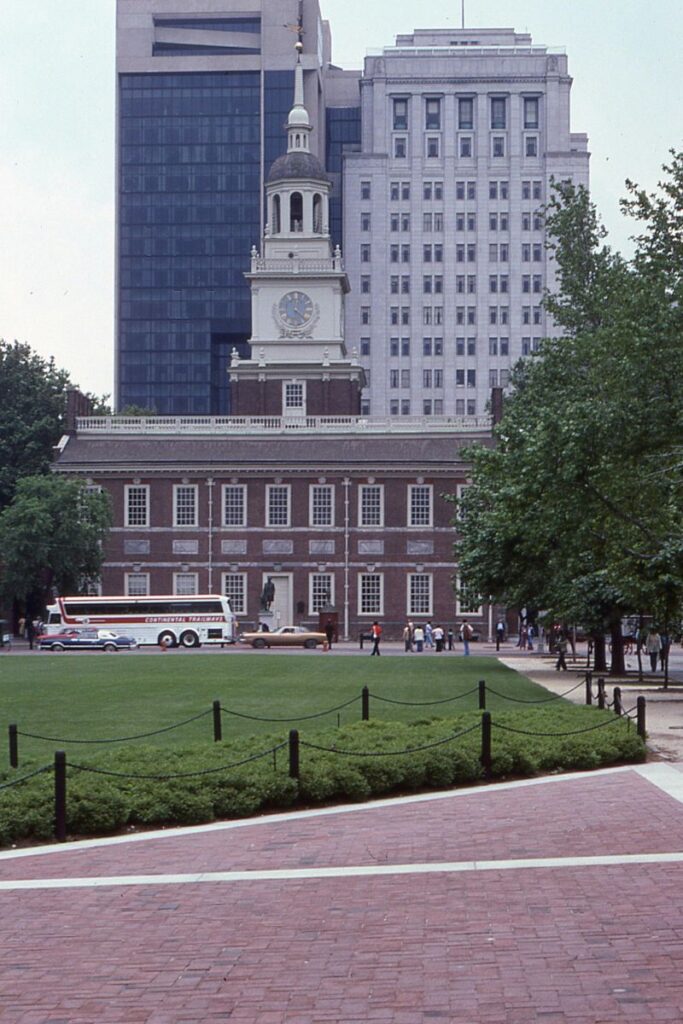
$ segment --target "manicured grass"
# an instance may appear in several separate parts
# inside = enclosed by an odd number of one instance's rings
[[[360,699],[346,709],[306,722],[299,720],[360,696],[363,685],[375,696],[404,701],[437,701],[471,691],[482,677],[494,689],[518,699],[535,700],[549,695],[546,690],[498,663],[496,659],[449,656],[399,657],[337,656],[314,652],[303,654],[240,654],[232,651],[218,654],[49,654],[0,658],[0,686],[2,694],[0,736],[6,737],[8,723],[17,723],[20,732],[47,735],[60,740],[122,737],[160,729],[209,710],[217,698],[224,708],[255,717],[292,719],[278,724],[223,714],[223,738],[228,739],[276,732],[285,737],[291,727],[309,730],[349,724],[361,718]],[[478,707],[476,692],[457,701],[425,707],[406,706],[370,699],[371,720],[410,721],[432,715],[450,715]],[[212,739],[212,719],[209,713],[200,720],[144,741],[169,748]],[[20,758],[51,756],[56,743],[19,736]],[[506,710],[521,707],[490,694],[486,706]],[[82,746],[81,752],[96,747]]]

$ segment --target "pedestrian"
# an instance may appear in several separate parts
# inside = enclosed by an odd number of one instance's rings
[[[414,630],[414,639],[415,649],[417,653],[423,653],[424,639],[425,635],[423,627],[418,624]]]
[[[665,670],[671,643],[670,638],[667,634],[661,634],[660,639],[661,643],[660,656],[661,671]]]
[[[19,639],[24,639],[25,630],[26,622],[26,616],[21,616],[18,621],[18,633]]]
[[[433,628],[433,637],[437,653],[442,652],[444,648],[444,631],[442,626],[438,625]]]
[[[645,646],[648,655],[650,659],[651,669],[652,673],[656,671],[662,645],[660,636],[653,626],[651,627],[647,635]]]
[[[464,621],[463,622],[460,629],[460,636],[464,646],[464,650],[463,652],[464,656],[470,656],[470,649],[469,645],[473,634],[472,626],[468,622]]]
[[[533,651],[533,640],[535,636],[535,629],[531,623],[527,628],[527,646],[529,651]]]
[[[34,623],[32,618],[28,617],[26,625],[26,635],[29,645],[29,649],[33,650],[34,641],[35,635],[35,630]]]
[[[433,640],[433,628],[431,622],[432,621],[428,621],[424,628],[424,632],[425,648],[433,648],[434,645]]]
[[[371,656],[375,655],[380,656],[380,650],[379,650],[382,632],[382,626],[375,620],[372,625],[371,630],[373,645]]]
[[[563,633],[557,635],[556,644],[556,649],[558,656],[555,668],[558,671],[562,670],[567,671],[566,654],[568,645],[567,640]]]
[[[332,651],[332,645],[334,637],[335,632],[333,623],[330,621],[328,621],[325,626],[325,634],[327,638],[327,642],[328,650]]]
[[[403,632],[404,649],[406,653],[412,652],[413,634],[413,626],[412,622],[408,621],[405,626]]]
[[[453,628],[449,626],[447,635],[448,641],[448,650],[453,652],[454,646],[454,633]]]
[[[496,651],[500,651],[500,644],[503,642],[505,634],[505,624],[502,618],[497,621],[496,627]]]

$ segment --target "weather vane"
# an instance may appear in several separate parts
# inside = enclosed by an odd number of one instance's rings
[[[299,1],[299,11],[297,21],[295,24],[285,24],[284,27],[289,31],[297,33],[297,49],[299,44],[303,47],[303,37],[304,33],[303,24],[303,5],[302,0]]]

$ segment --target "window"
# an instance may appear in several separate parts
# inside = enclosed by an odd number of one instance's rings
[[[334,526],[334,490],[332,485],[312,485],[310,488],[310,526]]]
[[[540,325],[542,322],[542,310],[540,306],[535,306],[533,312],[533,323],[536,325]]]
[[[364,527],[384,526],[383,485],[368,484],[359,486],[359,526]]]
[[[401,369],[400,373],[401,383],[401,389],[409,389],[411,385],[410,382],[410,369]]]
[[[198,594],[198,574],[193,572],[180,572],[174,573],[173,580],[173,594],[181,596],[189,596]]]
[[[530,157],[538,157],[538,137],[534,135],[525,135],[525,156]]]
[[[523,212],[521,221],[522,231],[531,231],[531,214],[528,212]]]
[[[363,356],[370,356],[370,337],[360,337],[360,354]]]
[[[410,245],[401,245],[401,263],[410,263]]]
[[[465,403],[464,399],[456,399],[455,404],[455,411],[457,416],[465,416]]]
[[[442,244],[435,244],[433,248],[434,248],[434,262],[440,263],[443,262],[443,248]]]
[[[425,337],[423,340],[423,355],[428,356],[432,356],[432,338]]]
[[[404,212],[401,216],[401,232],[410,232],[410,214]]]
[[[434,232],[443,232],[443,213],[438,212],[434,214]]]
[[[472,157],[473,153],[473,140],[471,136],[461,136],[459,142],[459,154],[461,158],[468,159]]]
[[[509,248],[507,243],[501,243],[499,246],[499,256],[500,262],[508,262],[509,256]]]
[[[372,615],[379,616],[383,614],[383,575],[378,573],[361,573],[359,577],[359,614],[364,615]]]
[[[311,573],[309,576],[309,609],[312,614],[320,612],[326,605],[334,605],[334,576],[330,573]]]
[[[527,325],[531,323],[531,306],[522,306],[522,324]]]
[[[398,389],[399,381],[399,372],[397,368],[393,368],[389,370],[389,385],[391,389]]]
[[[434,181],[434,199],[438,201],[443,200],[443,181]]]
[[[534,180],[532,187],[532,195],[533,199],[542,199],[542,182],[538,180]]]
[[[505,136],[493,136],[491,143],[491,154],[493,158],[503,158],[505,155]]]
[[[464,387],[465,381],[465,373],[464,369],[460,368],[456,368],[456,377],[455,382],[457,387]]]
[[[435,389],[443,389],[443,370],[439,368],[435,368],[433,372],[433,381]]]
[[[399,247],[396,243],[390,246],[390,263],[399,263]]]
[[[371,290],[371,279],[369,275],[361,275],[361,293],[365,294],[369,294]]]
[[[476,353],[476,337],[467,337],[467,356],[474,356]]]
[[[410,399],[401,399],[401,415],[408,416],[410,415]]]
[[[498,227],[498,215],[495,213],[490,213],[489,216],[489,230],[493,231],[497,231]]]
[[[396,232],[399,230],[400,222],[400,216],[396,213],[392,213],[390,216],[390,229],[392,232]]]
[[[531,275],[522,275],[522,292],[525,294],[531,292]]]
[[[509,190],[508,181],[499,181],[499,192],[501,200],[507,200]]]
[[[266,489],[267,493],[267,520],[266,525],[270,527],[285,526],[290,526],[290,485],[267,485]]]
[[[392,326],[397,326],[399,322],[399,308],[393,305],[390,309],[390,322]]]
[[[499,219],[500,231],[507,231],[508,229],[509,218],[507,213],[501,213]]]
[[[531,337],[522,337],[522,355],[529,355],[531,351]]]
[[[470,97],[460,97],[458,100],[458,126],[460,130],[471,130],[474,126],[474,100]]]
[[[404,357],[408,357],[410,354],[410,337],[401,337],[401,355]]]
[[[499,321],[501,325],[507,325],[509,322],[509,307],[505,306],[501,306],[499,309]]]
[[[150,577],[149,573],[135,572],[125,573],[125,590],[126,596],[145,596],[150,593],[149,586]]]
[[[467,306],[467,325],[474,325],[476,322],[476,307],[472,306]]]
[[[401,136],[394,139],[394,157],[398,159],[406,158],[407,150],[407,140]]]
[[[407,614],[414,616],[427,616],[432,615],[432,574],[408,574],[408,591]]]
[[[401,278],[401,294],[410,294],[410,277],[407,275],[403,275]]]
[[[530,262],[531,258],[531,245],[527,243],[523,243],[521,247],[521,257],[523,262]]]
[[[174,488],[174,527],[196,527],[197,523],[197,485],[176,485]]]
[[[390,293],[394,295],[399,294],[399,279],[398,275],[390,276]]]
[[[537,129],[539,126],[539,101],[537,97],[526,97],[524,100],[524,127],[528,129]]]
[[[494,200],[498,198],[498,181],[489,181],[489,199]]]
[[[432,198],[432,191],[433,189],[432,182],[426,180],[423,184],[423,199],[426,201],[430,201]]]
[[[296,382],[284,382],[283,391],[283,407],[285,411],[296,410],[304,411],[304,384]]]
[[[499,341],[500,349],[500,356],[509,356],[509,337],[500,337]]]
[[[362,212],[360,216],[360,225],[361,231],[366,232],[371,231],[371,216],[370,212]]]
[[[476,275],[467,275],[467,288],[468,294],[472,294],[476,293]]]
[[[543,289],[542,286],[542,275],[533,275],[533,293],[537,294],[541,293]]]
[[[410,307],[401,307],[401,325],[406,326],[410,324]]]
[[[456,262],[464,262],[465,256],[465,244],[456,244]]]
[[[490,127],[494,130],[506,129],[506,99],[503,97],[492,97],[490,102],[491,106],[491,122]]]
[[[390,415],[395,416],[399,415],[399,404],[398,399],[390,399]]]
[[[456,200],[465,200],[465,181],[456,181]]]
[[[370,262],[371,258],[371,246],[368,244],[362,244],[360,248],[361,258],[361,262],[366,263]]]
[[[360,186],[360,194],[361,200],[371,200],[371,181],[361,181]]]
[[[432,399],[423,399],[423,416],[432,416]]]
[[[467,415],[472,416],[476,415],[476,399],[467,399],[466,406]]]
[[[126,485],[125,490],[125,525],[128,527],[149,527],[149,485]]]
[[[390,201],[398,201],[400,195],[399,184],[396,180],[396,182],[390,182]]]
[[[541,243],[534,243],[532,248],[533,262],[542,262],[543,256],[543,247]]]
[[[489,387],[494,388],[492,387],[497,387],[498,383],[498,371],[495,369],[489,369]]]
[[[533,218],[533,230],[538,231],[543,229],[543,225],[544,219],[541,213],[535,212]]]
[[[527,180],[522,180],[522,200],[529,200],[531,197],[531,182]]]
[[[229,599],[231,608],[234,613],[239,615],[243,615],[247,613],[246,593],[246,573],[223,573],[223,594]]]
[[[470,200],[476,200],[476,181],[467,181],[466,191],[467,199]]]
[[[241,527],[246,525],[246,485],[225,485],[223,488],[223,525],[227,527]]]
[[[433,404],[434,414],[436,416],[443,416],[443,399],[435,399]]]
[[[369,325],[371,321],[370,311],[370,307],[364,305],[361,309],[361,324],[365,325]]]
[[[489,337],[489,355],[493,356],[497,356],[498,352],[498,337]]]
[[[457,614],[479,614],[481,611],[481,598],[478,593],[466,584],[462,579],[457,579]]]
[[[401,182],[401,200],[410,200],[410,182]]]
[[[440,154],[440,138],[437,136],[428,136],[426,140],[426,156],[429,158],[438,158]]]
[[[498,318],[498,307],[493,306],[489,308],[489,323],[493,325],[497,324]]]
[[[432,262],[432,245],[423,245],[423,258],[424,262]]]
[[[408,129],[408,100],[404,98],[395,98],[393,101],[393,129],[401,131]]]
[[[441,130],[441,100],[438,98],[427,98],[425,101],[425,127],[426,131]]]
[[[432,385],[432,373],[431,369],[423,369],[423,388],[430,389]]]
[[[506,387],[509,383],[510,375],[510,371],[506,369],[500,369],[500,387]]]
[[[497,262],[498,258],[498,247],[495,243],[493,244],[489,244],[489,262]]]
[[[472,369],[468,369],[466,375],[467,387],[472,388],[476,387],[476,370]]]
[[[390,337],[390,356],[394,357],[398,357],[399,353],[399,341],[398,337]]]

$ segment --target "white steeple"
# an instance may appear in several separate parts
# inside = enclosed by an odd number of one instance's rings
[[[296,46],[297,54],[297,62],[295,68],[294,102],[289,114],[287,123],[288,135],[288,153],[304,152],[308,153],[310,149],[310,136],[312,129],[308,112],[304,105],[303,68],[301,62],[302,43],[297,42]]]

